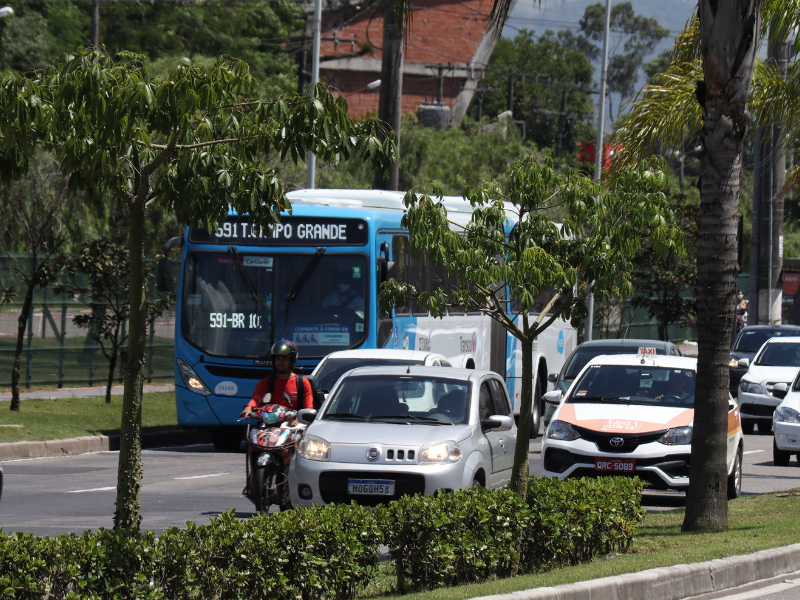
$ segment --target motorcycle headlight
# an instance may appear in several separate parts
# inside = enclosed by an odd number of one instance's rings
[[[565,441],[571,441],[579,438],[580,437],[571,424],[556,419],[555,421],[551,422],[547,431],[547,436],[549,439],[553,439]]]
[[[180,374],[186,386],[193,392],[204,395],[210,395],[212,392],[202,381],[190,365],[180,359],[177,359]]]
[[[763,392],[760,384],[751,382],[744,380],[742,380],[740,384],[740,390],[747,393],[755,393],[762,394]]]
[[[459,461],[461,457],[461,450],[459,445],[454,441],[444,441],[426,445],[421,448],[419,454],[419,459],[421,464],[438,464],[455,463]]]
[[[691,443],[692,435],[692,427],[686,426],[687,427],[670,428],[658,441],[661,443],[667,445],[688,445]]]
[[[329,443],[323,439],[312,435],[307,435],[299,442],[297,453],[303,458],[308,460],[323,461],[329,461],[331,448]]]
[[[800,413],[793,409],[788,407],[781,407],[776,409],[774,413],[774,420],[779,422],[796,423],[800,423]]]

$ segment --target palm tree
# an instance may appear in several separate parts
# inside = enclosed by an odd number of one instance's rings
[[[738,204],[742,149],[752,123],[780,123],[791,140],[800,135],[800,72],[795,66],[785,80],[774,65],[757,62],[754,55],[765,23],[769,23],[774,43],[800,22],[799,0],[737,0],[729,2],[699,1],[698,13],[677,38],[668,69],[642,90],[625,123],[614,135],[615,142],[625,147],[619,155],[620,164],[638,155],[651,153],[657,145],[677,147],[687,131],[697,131],[703,147],[697,285],[697,315],[699,344],[697,389],[691,463],[692,475],[683,530],[727,529],[726,474],[726,448],[729,341],[731,337],[733,301],[737,274],[736,255]],[[782,191],[800,183],[800,167],[787,175]]]

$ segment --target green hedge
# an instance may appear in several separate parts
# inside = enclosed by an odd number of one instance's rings
[[[170,528],[157,537],[151,532],[120,534],[105,530],[45,539],[22,533],[0,534],[0,598],[29,599],[104,599],[182,600],[251,599],[351,599],[376,576],[380,544],[387,545],[395,562],[398,592],[438,588],[589,560],[598,554],[628,548],[644,511],[640,508],[642,481],[626,478],[604,478],[566,481],[530,479],[527,502],[508,490],[469,489],[435,496],[409,496],[375,509],[353,505],[333,505],[257,516],[250,520],[237,519],[231,510],[206,525],[187,524],[186,529]]]

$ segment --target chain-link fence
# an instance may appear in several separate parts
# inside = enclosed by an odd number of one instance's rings
[[[107,382],[109,363],[98,344],[86,328],[79,328],[74,322],[74,316],[90,313],[92,309],[85,304],[64,294],[55,297],[50,287],[34,291],[33,301],[24,339],[19,384],[26,386],[46,384],[61,387],[77,385],[103,385]],[[16,301],[0,309],[0,386],[10,386],[17,341],[18,327],[25,290],[15,274],[7,269],[0,268],[0,286],[16,288]],[[147,361],[145,365],[145,381],[174,377],[173,356],[174,344],[175,311],[173,307],[149,326],[147,333]],[[147,282],[147,297],[152,300],[156,297],[154,277]],[[118,356],[115,378],[121,382],[123,374],[121,361]],[[14,254],[13,258],[21,266],[25,266],[27,260],[24,255]],[[150,263],[156,259],[147,259]]]

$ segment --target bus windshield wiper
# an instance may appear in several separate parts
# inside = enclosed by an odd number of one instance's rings
[[[256,311],[258,311],[258,303],[259,297],[246,271],[239,258],[237,250],[234,246],[228,246],[228,252],[233,258],[236,269],[244,283],[247,289],[250,299],[256,303]]]
[[[325,248],[319,247],[316,251],[311,260],[308,264],[291,290],[287,294],[286,298],[287,302],[291,302],[295,300],[317,266],[321,260],[325,252]]]

